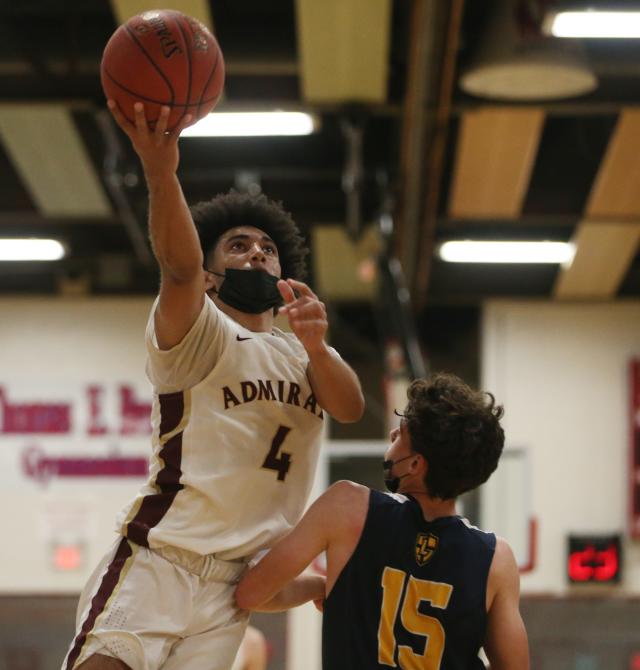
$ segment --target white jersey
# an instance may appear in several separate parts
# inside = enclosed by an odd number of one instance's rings
[[[153,323],[154,305],[147,330],[148,375],[155,387],[152,415],[153,451],[149,481],[121,515],[119,532],[135,542],[153,548],[168,545],[200,554],[216,554],[220,559],[231,560],[248,557],[267,547],[299,520],[311,490],[319,452],[323,413],[314,396],[307,377],[308,355],[295,336],[276,329],[269,333],[249,331],[221,312],[207,295],[201,315],[180,344],[166,352],[157,348]]]

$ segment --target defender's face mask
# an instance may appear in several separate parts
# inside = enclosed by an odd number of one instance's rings
[[[263,270],[249,270],[226,268],[224,275],[208,270],[214,274],[225,277],[221,287],[217,292],[220,299],[226,304],[245,313],[258,314],[281,305],[283,301],[277,286],[279,278],[270,274]]]
[[[384,481],[386,488],[392,493],[397,493],[401,479],[409,475],[409,473],[400,476],[392,477],[392,470],[394,465],[415,456],[415,453],[396,460],[383,460],[383,467],[385,476]]]

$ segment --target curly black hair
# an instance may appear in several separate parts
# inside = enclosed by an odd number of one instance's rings
[[[273,201],[263,194],[253,195],[232,190],[227,193],[219,194],[210,200],[201,202],[190,208],[205,259],[215,247],[221,235],[230,229],[239,226],[253,226],[263,231],[272,238],[277,247],[283,278],[303,279],[306,275],[306,258],[309,252],[298,227],[289,213],[284,210],[281,203]]]
[[[407,392],[408,402],[403,414],[410,437],[412,449],[423,456],[428,463],[425,484],[430,496],[445,499],[453,498],[484,483],[496,468],[504,445],[504,431],[499,422],[503,415],[503,407],[496,404],[493,394],[473,390],[457,376],[446,373],[437,373],[428,380],[422,379],[413,381]]]

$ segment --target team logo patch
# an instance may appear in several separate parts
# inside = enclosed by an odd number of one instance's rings
[[[415,546],[415,558],[419,566],[424,566],[431,558],[437,549],[439,541],[437,536],[430,533],[418,533]]]

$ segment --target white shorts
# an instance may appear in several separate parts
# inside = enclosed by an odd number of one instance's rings
[[[247,564],[240,562],[221,561],[211,556],[200,556],[172,548],[150,550],[121,537],[91,576],[80,598],[76,621],[76,634],[61,670],[73,670],[90,656],[97,653],[117,658],[134,670],[230,670],[248,622],[248,613],[235,607],[234,589]]]

